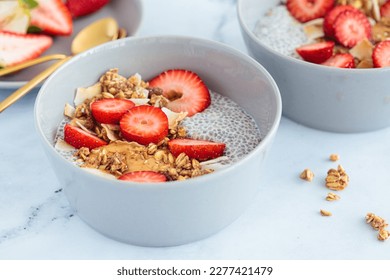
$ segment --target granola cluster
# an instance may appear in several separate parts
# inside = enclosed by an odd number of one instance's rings
[[[79,88],[75,101],[75,108],[68,104],[65,107],[65,115],[70,118],[70,124],[78,127],[90,133],[107,142],[109,144],[91,150],[85,147],[78,149],[75,155],[81,163],[81,167],[93,168],[119,177],[127,172],[138,171],[153,171],[162,173],[170,180],[184,180],[213,172],[213,170],[203,167],[200,162],[195,159],[190,159],[184,152],[175,157],[169,151],[167,144],[170,139],[187,137],[186,128],[181,125],[181,121],[186,117],[186,113],[172,113],[176,115],[169,124],[168,136],[156,144],[151,143],[147,146],[141,145],[135,142],[128,142],[124,140],[121,134],[119,125],[98,123],[94,120],[91,109],[91,103],[104,98],[130,99],[141,104],[146,104],[162,108],[167,104],[168,100],[163,96],[161,88],[151,88],[147,82],[143,81],[138,74],[126,78],[118,74],[118,69],[111,69],[101,76],[98,83],[88,88]]]
[[[387,240],[389,238],[390,234],[390,232],[386,229],[388,225],[386,221],[382,218],[372,213],[368,213],[365,218],[367,223],[371,225],[372,228],[378,231],[378,237],[377,235],[378,240],[383,241]]]
[[[337,169],[330,169],[327,174],[326,181],[326,187],[330,189],[335,191],[339,191],[345,189],[347,186],[349,182],[349,177],[346,173],[344,168],[340,165],[339,164]]]

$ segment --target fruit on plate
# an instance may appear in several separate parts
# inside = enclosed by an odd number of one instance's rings
[[[383,67],[390,67],[390,40],[386,40],[388,41],[383,41],[376,45],[373,52],[373,59],[374,67],[378,68]]]
[[[330,10],[331,10],[334,5],[334,0],[287,0],[286,4],[287,8],[291,14],[296,19],[301,22],[305,22],[322,17]]]
[[[51,37],[45,35],[31,34],[21,34],[10,32],[4,31],[0,31],[0,67],[5,67],[15,65],[22,62],[32,59],[39,56],[47,49],[52,45],[53,41]]]
[[[95,12],[99,10],[107,4],[108,4],[110,0],[67,0],[66,5],[68,8],[71,14],[74,18],[90,14]]]
[[[34,0],[39,4],[31,10],[31,25],[37,27],[45,33],[52,35],[59,35],[66,36],[71,34],[73,26],[72,19],[71,15],[68,9],[65,5],[61,0]]]
[[[94,135],[85,131],[78,127],[70,125],[71,124],[66,124],[64,128],[64,138],[65,142],[78,149],[85,147],[92,149],[102,146],[107,145],[107,143],[101,139]]]
[[[185,153],[188,157],[202,161],[216,158],[222,156],[224,152],[226,145],[223,143],[215,142],[204,140],[199,140],[184,138],[176,138],[168,141],[168,147],[171,153],[176,157],[180,155],[181,153]]]
[[[163,89],[163,96],[167,98],[170,101],[166,107],[171,110],[178,113],[183,112],[187,112],[189,117],[206,109],[211,103],[210,93],[207,87],[198,75],[191,71],[180,69],[171,69],[173,70],[168,70],[162,73],[150,80],[149,85],[152,87],[157,87]]]
[[[341,54],[337,54],[333,56],[321,64],[324,65],[333,67],[344,68],[355,68],[355,65],[354,58],[351,54],[347,53],[343,53]]]
[[[345,10],[338,15],[333,25],[334,29],[334,35],[337,41],[342,45],[348,48],[352,48],[358,43],[365,39],[371,39],[371,25],[366,15],[358,10]]]
[[[120,122],[120,130],[124,138],[128,141],[134,141],[138,143],[143,145],[147,145],[151,143],[158,143],[165,138],[168,134],[168,119],[166,115],[160,108],[149,105],[142,105],[131,108],[121,119]]]
[[[30,13],[27,7],[21,4],[22,0],[18,1],[0,1],[0,31],[8,31],[17,33],[21,33],[25,34],[28,29],[30,21]]]
[[[135,105],[131,100],[114,98],[104,98],[91,103],[91,108],[92,114],[96,121],[105,124],[118,124],[123,115],[129,111],[129,110],[135,106]]]
[[[335,45],[336,44],[332,41],[323,41],[325,42],[314,43],[302,46],[297,48],[296,50],[299,55],[306,61],[319,64],[325,61],[330,58],[333,54],[333,49]]]
[[[167,179],[165,175],[157,172],[151,171],[135,171],[127,173],[126,173],[118,178],[119,180],[135,182],[142,182],[146,183],[146,182],[150,183],[155,182],[163,182],[167,181]]]

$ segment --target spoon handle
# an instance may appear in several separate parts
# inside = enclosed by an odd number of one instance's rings
[[[0,113],[4,111],[7,108],[18,100],[25,95],[54,72],[54,71],[71,58],[71,56],[69,56],[53,64],[32,79],[23,86],[14,92],[6,98],[1,102],[0,103]]]
[[[53,60],[63,59],[67,57],[66,55],[62,54],[51,54],[53,55],[49,55],[30,60],[23,63],[1,69],[0,70],[0,77],[6,75],[23,69],[34,65]]]

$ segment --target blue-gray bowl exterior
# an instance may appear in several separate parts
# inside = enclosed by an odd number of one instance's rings
[[[46,152],[61,185],[64,189],[70,203],[85,222],[103,234],[121,241],[144,246],[172,246],[186,243],[206,237],[220,230],[236,219],[244,210],[262,186],[261,173],[265,158],[272,144],[281,116],[281,100],[277,86],[265,69],[250,57],[222,44],[200,39],[184,37],[163,37],[131,38],[107,44],[77,56],[64,65],[46,81],[38,94],[35,106],[35,122]],[[256,121],[262,133],[262,141],[255,149],[241,160],[231,166],[217,172],[185,181],[154,184],[139,184],[107,179],[89,173],[61,157],[53,147],[56,130],[63,117],[62,113],[65,103],[72,103],[76,87],[93,85],[103,73],[109,68],[119,68],[121,74],[128,76],[137,72],[146,80],[165,70],[172,68],[183,68],[197,72],[211,89],[232,99],[243,107]]]

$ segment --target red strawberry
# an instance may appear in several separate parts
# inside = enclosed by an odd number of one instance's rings
[[[383,41],[376,45],[375,49],[374,47],[373,56],[372,54],[373,59],[374,67],[378,68],[381,67],[389,67],[390,65],[390,40],[385,40],[387,41]]]
[[[187,139],[183,139],[177,138],[169,141],[168,143],[168,147],[171,153],[176,157],[180,155],[181,153],[185,153],[188,157],[196,159],[201,161],[205,160],[212,159],[222,156],[226,145],[222,143],[215,142],[203,140]]]
[[[326,42],[322,42],[305,45],[300,47],[296,49],[297,53],[306,61],[319,64],[325,61],[332,56],[335,43],[332,41],[324,41]]]
[[[321,64],[324,65],[333,67],[344,68],[355,68],[355,65],[354,58],[351,54],[347,53],[342,53],[344,54],[337,54],[333,56],[327,60],[323,63]]]
[[[382,5],[380,9],[380,13],[382,17],[390,17],[390,1],[387,1],[386,3]]]
[[[120,128],[122,135],[126,140],[130,141],[134,141],[138,143],[143,145],[147,145],[150,143],[158,143],[166,137],[168,133],[168,119],[166,115],[160,108],[148,105],[141,105],[132,108],[124,115],[120,121]]]
[[[133,171],[135,172],[130,172],[123,175],[118,178],[120,180],[143,183],[143,182],[147,183],[158,182],[163,182],[167,181],[167,180],[166,176],[160,173],[152,171]]]
[[[346,10],[357,10],[356,8],[350,5],[338,5],[340,6],[336,6],[327,13],[324,18],[323,28],[324,32],[325,35],[330,38],[334,38],[334,29],[333,25],[335,21],[339,14]]]
[[[175,112],[188,112],[188,116],[191,116],[206,109],[210,105],[211,101],[209,90],[197,74],[187,70],[175,69],[163,72],[149,82],[151,87],[160,87],[163,91],[163,95],[171,101],[168,103],[167,108]]]
[[[67,124],[66,123],[64,130],[64,140],[69,144],[78,149],[85,147],[92,149],[102,146],[107,145],[107,143],[101,139],[85,131],[80,128]]]
[[[136,105],[130,100],[113,98],[107,98],[101,99],[96,101],[91,104],[91,108],[92,114],[96,121],[100,123],[109,124],[118,124],[123,115]]]
[[[31,20],[30,25],[39,27],[44,32],[48,34],[55,35],[62,35],[66,36],[71,34],[73,28],[71,15],[69,11],[65,5],[61,0],[35,0],[38,2],[38,6],[31,10]]]
[[[6,66],[11,66],[37,57],[40,55],[52,45],[53,41],[51,37],[45,35],[23,34],[19,34],[11,32],[4,31],[0,31],[0,61],[4,62]]]
[[[331,10],[334,5],[334,0],[287,0],[286,4],[287,8],[292,16],[301,22],[306,22],[318,18],[322,17],[330,10]]]
[[[107,4],[108,4],[110,0],[67,0],[66,5],[68,8],[70,12],[73,17],[77,17],[87,15],[97,11]]]
[[[369,21],[366,15],[358,10],[345,10],[338,15],[333,25],[335,37],[337,41],[341,44],[346,47],[351,48],[361,41],[366,38],[371,38],[371,26]]]

